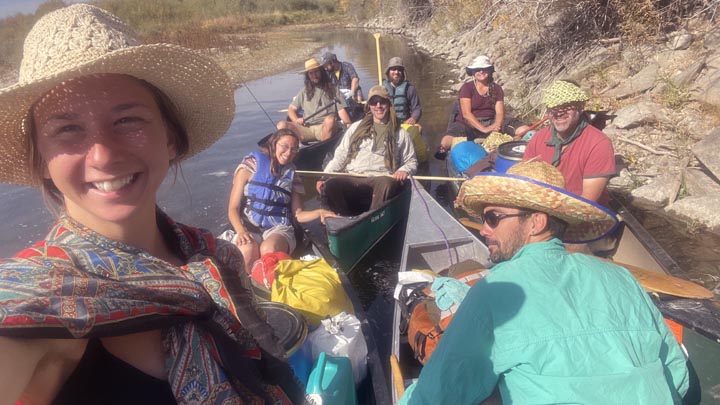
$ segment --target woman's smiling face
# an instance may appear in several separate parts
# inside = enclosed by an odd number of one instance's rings
[[[163,116],[151,91],[137,79],[123,75],[106,74],[81,77],[63,82],[44,95],[32,110],[37,148],[44,164],[44,176],[52,181],[62,194],[66,212],[74,219],[94,230],[102,233],[103,226],[120,225],[154,215],[157,190],[165,177],[176,152]]]

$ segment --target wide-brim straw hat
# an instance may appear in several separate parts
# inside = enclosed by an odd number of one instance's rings
[[[301,74],[312,70],[321,68],[323,66],[314,58],[313,58],[306,60],[304,66],[304,70],[297,72]]]
[[[556,167],[544,162],[532,161],[519,163],[513,166],[505,173],[488,172],[479,174],[463,184],[455,204],[471,215],[480,218],[484,208],[489,205],[503,206],[544,212],[567,223],[567,228],[562,240],[569,243],[585,243],[600,239],[614,231],[619,222],[617,216],[606,208],[565,190],[563,176]]]
[[[100,8],[85,4],[74,4],[45,15],[37,22],[25,40],[24,51],[17,84],[0,90],[0,182],[22,185],[38,185],[32,174],[28,143],[30,139],[30,109],[43,95],[64,81],[83,76],[99,74],[120,74],[132,76],[150,83],[161,91],[172,101],[178,112],[180,120],[188,135],[189,147],[185,159],[207,148],[224,135],[231,123],[235,109],[233,88],[226,72],[213,61],[195,51],[171,44],[142,45],[131,28],[113,15]]]

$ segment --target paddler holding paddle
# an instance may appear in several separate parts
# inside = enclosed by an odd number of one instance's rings
[[[326,173],[343,172],[369,175],[366,177],[335,177],[318,181],[317,188],[330,209],[341,215],[350,216],[374,209],[400,192],[402,188],[402,182],[417,171],[417,160],[412,141],[408,132],[400,127],[394,111],[388,91],[382,86],[378,85],[369,89],[368,108],[363,119],[355,123],[346,131],[335,152],[333,158],[324,169]]]
[[[415,385],[409,387],[400,403],[425,404],[475,404],[487,399],[497,387],[503,403],[515,403],[660,404],[680,403],[689,386],[688,368],[680,347],[648,295],[625,268],[585,255],[568,253],[562,242],[585,242],[601,238],[616,227],[617,218],[604,207],[566,191],[563,177],[559,170],[548,163],[534,161],[518,163],[505,173],[482,173],[463,184],[456,204],[484,221],[481,231],[490,250],[490,257],[496,264],[490,274],[471,288]]]
[[[314,57],[305,62],[305,70],[298,72],[304,75],[304,86],[293,99],[288,108],[288,121],[283,120],[277,123],[277,130],[288,128],[301,137],[303,142],[322,141],[329,139],[340,129],[337,120],[338,116],[346,129],[351,123],[344,97],[332,83],[329,75]],[[299,115],[299,110],[303,110],[303,116]]]

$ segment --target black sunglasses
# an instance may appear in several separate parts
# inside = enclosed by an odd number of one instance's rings
[[[527,216],[531,214],[531,212],[524,211],[516,214],[502,214],[492,210],[482,214],[481,219],[491,228],[496,228],[503,219],[515,217],[522,217]]]

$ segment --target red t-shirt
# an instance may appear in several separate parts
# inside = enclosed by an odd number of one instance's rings
[[[588,179],[602,177],[609,177],[616,174],[616,169],[613,146],[611,140],[601,131],[589,125],[583,131],[581,135],[572,142],[564,146],[558,168],[565,178],[566,189],[574,194],[581,195],[583,190],[583,179]],[[547,142],[551,140],[551,132],[549,126],[537,132],[530,141],[524,153],[523,160],[527,160],[538,155],[543,162],[552,163],[555,150],[554,146],[548,146]],[[598,203],[607,207],[609,203],[609,195],[606,188],[599,198]]]
[[[493,97],[487,96],[481,96],[476,89],[474,80],[466,83],[460,88],[458,95],[458,99],[467,98],[471,99],[471,110],[473,115],[478,118],[494,118],[496,114],[495,109],[495,103],[498,101],[504,101],[504,92],[501,86],[495,83],[492,83],[494,95]],[[456,116],[456,121],[466,123],[461,112]]]

